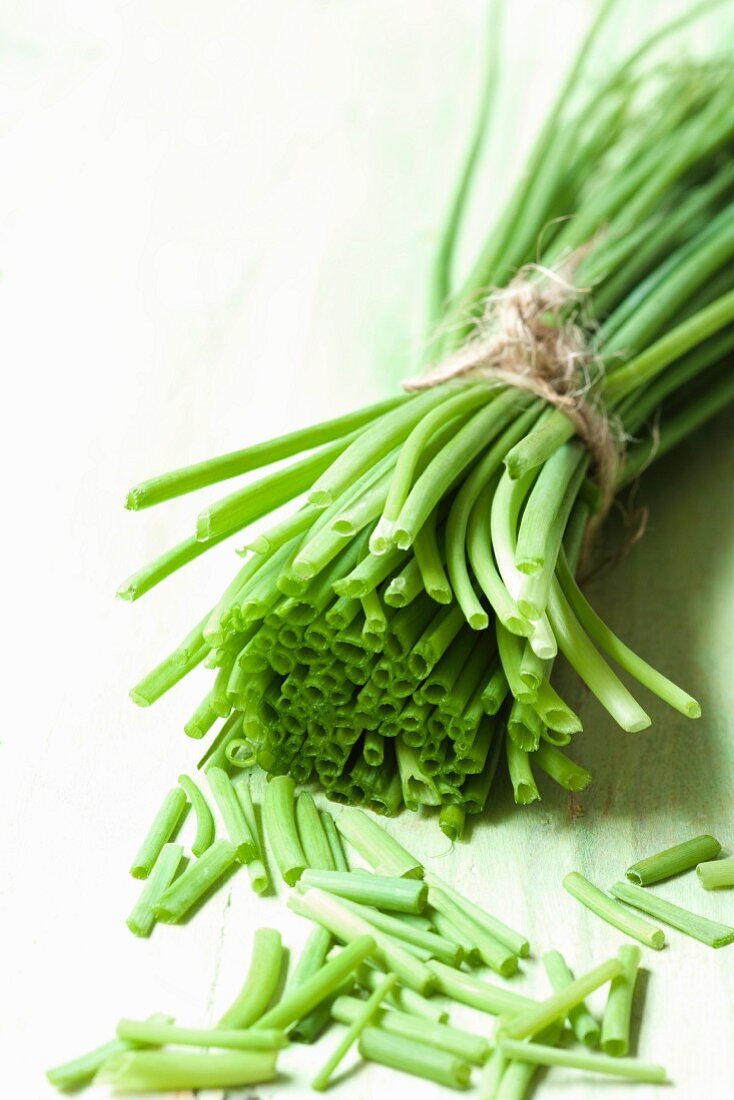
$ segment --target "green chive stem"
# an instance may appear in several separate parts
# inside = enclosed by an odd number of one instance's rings
[[[612,894],[618,899],[713,948],[719,948],[734,942],[734,928],[693,913],[664,899],[658,897],[641,887],[618,881],[611,888]]]
[[[327,1061],[311,1082],[311,1087],[317,1091],[324,1091],[328,1086],[331,1077],[354,1043],[359,1039],[366,1027],[370,1024],[377,1013],[382,1002],[396,984],[397,980],[397,975],[393,973],[388,973],[378,987],[364,1004],[358,1002],[360,1006],[359,1011],[355,1019],[351,1021],[346,1032],[339,1042]]]
[[[157,859],[138,899],[126,921],[128,927],[136,936],[145,937],[150,935],[155,923],[154,907],[164,892],[173,880],[183,855],[183,848],[180,844],[168,843],[163,846]]]
[[[611,898],[578,872],[570,872],[563,880],[563,885],[566,890],[592,912],[621,931],[649,947],[659,950],[665,946],[665,933],[659,928],[637,917]]]
[[[665,1069],[661,1066],[641,1062],[635,1059],[623,1059],[582,1051],[575,1051],[533,1043],[527,1043],[503,1038],[499,1044],[504,1054],[508,1058],[545,1066],[561,1066],[620,1077],[626,1080],[659,1084],[665,1083],[667,1079]]]
[[[306,866],[306,859],[300,842],[295,818],[294,799],[295,784],[289,775],[277,775],[270,779],[265,788],[264,811],[264,819],[266,836],[274,858],[282,876],[287,885],[292,886],[297,882]]]
[[[581,1004],[588,995],[623,972],[622,963],[617,958],[608,960],[578,978],[545,1000],[507,1020],[501,1027],[501,1038],[525,1039],[543,1030],[555,1022],[564,1018],[577,1005]]]
[[[601,1046],[604,1053],[616,1057],[626,1056],[629,1052],[631,1017],[635,986],[641,958],[641,949],[635,945],[622,945],[618,952],[618,957],[623,966],[623,972],[611,982],[602,1022]]]
[[[189,776],[183,774],[178,777],[178,782],[188,798],[195,812],[197,825],[195,838],[191,846],[192,853],[197,857],[201,856],[213,843],[215,836],[215,822],[207,801],[197,785]]]
[[[188,805],[186,794],[181,788],[173,788],[167,794],[130,868],[130,873],[134,878],[143,879],[148,877],[164,846],[175,833]]]
[[[600,1027],[583,1001],[571,1009],[568,1013],[568,1021],[578,1041],[591,1048],[598,1046],[600,1037]],[[543,963],[552,986],[555,992],[562,990],[574,981],[574,976],[559,951],[548,951],[543,956]]]
[[[704,862],[697,866],[696,871],[701,885],[706,889],[734,887],[734,857],[728,858]]]
[[[419,880],[382,876],[366,872],[357,874],[350,872],[325,871],[306,869],[299,880],[306,886],[315,886],[325,891],[367,906],[410,914],[420,914],[425,908],[428,892],[426,884]]]
[[[176,879],[168,887],[153,906],[153,913],[158,920],[167,923],[175,923],[181,920],[193,907],[235,863],[236,855],[234,847],[228,840],[222,839],[216,841]]]
[[[713,836],[704,834],[680,843],[635,863],[627,869],[626,876],[630,882],[640,886],[647,886],[696,867],[699,863],[716,858],[721,850],[721,844]]]

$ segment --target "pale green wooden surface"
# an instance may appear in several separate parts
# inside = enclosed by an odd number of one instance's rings
[[[31,3],[15,14],[3,69],[1,149],[13,170],[0,179],[2,358],[13,365],[4,512],[16,524],[5,588],[6,638],[15,645],[2,740],[6,779],[0,833],[8,852],[4,911],[2,1029],[6,1037],[5,1090],[33,1100],[47,1096],[40,1069],[106,1037],[117,1017],[165,1009],[193,1023],[214,1019],[240,983],[254,926],[273,923],[296,948],[307,931],[280,903],[252,898],[243,875],[182,929],[159,929],[149,943],[135,942],[122,923],[138,889],[125,870],[160,795],[197,756],[179,726],[203,688],[200,676],[145,713],[130,705],[125,690],[224,585],[235,564],[226,550],[201,561],[133,608],[115,605],[111,594],[125,573],[188,530],[198,498],[138,517],[122,512],[123,490],[138,477],[372,398],[399,378],[419,340],[425,270],[474,99],[482,3],[332,2],[173,4],[142,5]],[[432,821],[401,819],[400,828],[430,865],[529,933],[536,951],[559,946],[579,970],[615,950],[622,937],[586,916],[559,887],[564,872],[577,867],[604,884],[632,860],[694,831],[712,830],[734,845],[734,765],[731,730],[734,593],[732,478],[734,420],[730,414],[646,477],[638,498],[652,509],[647,534],[625,561],[589,587],[595,604],[628,641],[703,699],[704,718],[693,724],[652,702],[653,729],[633,737],[617,731],[571,676],[565,689],[586,720],[573,752],[597,777],[586,795],[570,802],[547,784],[543,804],[517,811],[505,789],[465,846],[450,849]],[[668,950],[649,958],[639,1053],[669,1066],[681,1100],[732,1093],[734,948],[716,953],[672,933]],[[418,1100],[440,1092],[373,1070],[353,1072],[335,1094],[363,1100],[401,1086]],[[554,1070],[540,1094],[588,1099],[622,1095],[622,1087]],[[704,894],[690,877],[660,891],[734,923],[734,896]],[[264,1096],[300,1096],[324,1049],[286,1055],[288,1081],[258,1091]],[[553,5],[554,55],[568,49],[582,2]],[[511,16],[540,48],[539,4],[522,1]],[[545,79],[540,61],[529,75],[526,99]],[[515,144],[512,123],[504,118],[496,142]],[[526,980],[539,994],[545,987],[538,965]]]

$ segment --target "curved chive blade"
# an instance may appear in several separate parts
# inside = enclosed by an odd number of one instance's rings
[[[557,1021],[565,1018],[573,1008],[582,1003],[587,996],[622,973],[623,967],[619,959],[610,959],[575,980],[545,1000],[504,1022],[500,1030],[500,1038],[525,1039],[538,1033]]]
[[[306,869],[301,877],[301,882],[306,886],[314,886],[343,898],[377,908],[418,915],[425,908],[428,892],[426,884],[418,880],[382,876],[365,872],[358,874],[348,872],[322,871]]]
[[[139,879],[148,877],[165,844],[174,834],[188,805],[186,794],[181,788],[173,788],[167,794],[134,860],[130,870],[132,876]]]
[[[250,968],[242,988],[235,1000],[219,1020],[218,1027],[230,1029],[235,1028],[247,1028],[259,1020],[267,1008],[278,987],[284,960],[284,955],[280,933],[275,930],[267,928],[261,928],[256,931],[254,936]]]
[[[268,1029],[272,1028],[286,1030],[303,1017],[317,1005],[336,991],[345,980],[350,977],[364,960],[375,951],[376,945],[374,939],[369,936],[360,936],[325,963],[321,969],[295,988],[288,990],[278,1003],[256,1022],[255,1027]]]
[[[577,872],[571,872],[564,877],[563,886],[567,891],[593,913],[626,934],[652,948],[659,950],[665,946],[665,933],[655,926],[631,913]]]
[[[604,1053],[616,1057],[626,1056],[629,1051],[631,1017],[635,986],[641,958],[641,950],[635,945],[623,945],[618,952],[618,957],[623,966],[623,972],[611,982],[602,1023],[601,1044]]]
[[[634,1059],[622,1059],[580,1051],[572,1051],[540,1044],[503,1039],[500,1044],[501,1050],[507,1058],[545,1066],[561,1066],[620,1077],[632,1081],[662,1084],[667,1080],[665,1068],[659,1066],[641,1062]]]
[[[294,782],[289,776],[282,775],[271,778],[265,788],[264,811],[264,820],[266,837],[281,875],[288,886],[294,886],[307,866],[306,859],[300,842],[295,818],[294,799]]]
[[[568,1021],[578,1041],[591,1048],[598,1046],[601,1032],[597,1023],[583,1001],[571,1009],[568,1013]],[[559,951],[551,951],[543,954],[543,963],[554,991],[558,992],[564,989],[574,981],[574,976]],[[613,979],[612,988],[618,979]]]
[[[701,885],[706,889],[734,887],[734,857],[699,864],[696,870]]]
[[[221,768],[211,765],[206,770],[206,777],[238,859],[241,863],[246,863],[258,856],[256,841],[251,832],[229,775]]]
[[[719,923],[691,912],[664,899],[655,896],[643,888],[622,882],[617,882],[611,887],[611,891],[616,898],[669,925],[711,947],[718,948],[734,942],[734,928]]]
[[[365,1029],[372,1021],[384,999],[390,992],[397,982],[397,975],[389,972],[364,1005],[360,1005],[359,1011],[355,1019],[350,1023],[347,1031],[323,1067],[312,1080],[311,1087],[317,1091],[324,1091],[328,1086],[330,1078],[351,1047],[359,1038]]]
[[[150,935],[155,923],[154,907],[174,878],[183,855],[183,846],[169,843],[164,845],[137,901],[126,921],[128,927],[136,936],[145,937]]]
[[[678,844],[635,863],[627,869],[626,876],[630,882],[640,886],[646,886],[669,878],[695,867],[702,862],[715,859],[721,850],[721,845],[712,835],[702,835]]]
[[[468,1063],[457,1057],[427,1045],[388,1033],[378,1028],[369,1027],[363,1033],[359,1042],[359,1051],[363,1058],[415,1076],[422,1077],[448,1087],[462,1090],[468,1088],[471,1082],[471,1068]]]
[[[223,839],[214,842],[201,857],[189,865],[186,869],[163,893],[153,907],[153,913],[158,920],[168,923],[175,923],[183,919],[190,910],[204,897],[235,863],[236,859],[235,849],[229,841]]]
[[[189,1090],[196,1089],[241,1087],[275,1079],[277,1052],[231,1052],[223,1054],[207,1054],[160,1051],[134,1051],[113,1056],[103,1063],[94,1080],[113,1089],[123,1091]]]
[[[200,857],[213,843],[215,835],[215,826],[214,819],[206,799],[196,784],[189,776],[183,774],[178,777],[179,784],[193,806],[197,822],[196,835],[191,847],[194,856]]]
[[[123,1019],[117,1025],[118,1038],[137,1045],[156,1046],[164,1046],[169,1045],[207,1047],[236,1050],[271,1051],[279,1050],[286,1046],[288,1041],[285,1032],[276,1030],[244,1030],[240,1028],[219,1029],[185,1028],[173,1024]]]

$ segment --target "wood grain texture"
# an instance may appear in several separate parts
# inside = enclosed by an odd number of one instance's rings
[[[229,544],[131,607],[114,604],[114,588],[132,569],[190,531],[194,511],[215,492],[134,516],[121,509],[125,489],[139,477],[374,399],[395,384],[420,342],[424,277],[473,105],[483,3],[472,0],[232,3],[69,4],[66,10],[39,0],[16,14],[0,147],[13,170],[0,180],[2,351],[10,377],[3,512],[11,527],[4,578],[5,637],[13,650],[0,748],[4,769],[0,830],[5,849],[0,1028],[6,1040],[3,1080],[7,1094],[45,1100],[41,1069],[106,1039],[118,1018],[164,1010],[191,1024],[213,1022],[238,989],[248,962],[253,928],[272,924],[296,953],[308,930],[279,900],[255,898],[241,873],[182,928],[157,928],[149,943],[134,940],[123,923],[139,888],[126,871],[162,793],[199,755],[179,729],[203,690],[202,672],[146,712],[132,707],[126,689],[210,604],[235,567]],[[573,752],[596,776],[590,791],[570,800],[545,783],[543,803],[519,811],[504,787],[466,844],[451,849],[432,819],[401,818],[400,833],[429,866],[531,936],[535,955],[558,946],[578,971],[614,952],[623,938],[586,914],[561,889],[562,874],[576,867],[604,885],[631,861],[693,833],[709,831],[734,848],[733,658],[734,418],[725,416],[645,478],[637,499],[651,508],[647,534],[626,558],[588,587],[594,603],[623,637],[702,699],[705,717],[693,724],[652,701],[653,729],[635,736],[618,731],[569,675],[562,686],[586,723]],[[734,948],[715,953],[674,933],[663,954],[646,953],[638,1053],[669,1066],[679,1100],[725,1097],[733,1091]],[[525,124],[539,108],[549,52],[559,67],[577,32],[581,0],[551,5],[559,50],[543,51],[537,4],[520,0],[511,6],[515,40],[547,59],[527,73],[516,104]],[[284,1082],[258,1089],[258,1097],[300,1097],[333,1039],[315,1048],[286,1052]],[[556,1069],[543,1078],[542,1095],[588,1100],[621,1095],[621,1088]],[[397,1088],[394,1075],[346,1063],[334,1096],[366,1100]],[[690,875],[659,892],[734,923],[734,895],[704,893]],[[492,140],[518,158],[528,129],[503,116]],[[516,986],[543,993],[542,969],[534,960]],[[410,1081],[411,1100],[431,1100],[439,1089]],[[466,1010],[454,1018],[486,1027],[490,1021]],[[491,195],[495,204],[506,181],[496,174]],[[637,1086],[635,1100],[651,1100],[652,1088]]]

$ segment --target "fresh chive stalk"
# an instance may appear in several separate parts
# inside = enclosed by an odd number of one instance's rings
[[[720,842],[710,835],[702,835],[678,844],[635,863],[627,869],[626,876],[631,883],[640,886],[647,886],[674,876],[695,867],[702,862],[716,859],[721,849]]]
[[[698,865],[696,869],[700,883],[706,889],[713,889],[729,887],[734,887],[734,857],[705,862]]]
[[[396,877],[423,878],[423,866],[394,838],[362,812],[356,809],[342,812],[336,820],[337,827],[346,840],[365,858],[378,873]]]
[[[93,1080],[95,1084],[105,1085],[116,1091],[167,1091],[201,1089],[215,1089],[241,1087],[273,1080],[276,1075],[277,1051],[240,1051],[217,1054],[158,1051],[133,1051],[111,1056],[103,1064]]]
[[[178,777],[179,785],[185,793],[195,812],[197,825],[195,838],[191,846],[192,853],[197,857],[201,856],[213,843],[215,836],[215,822],[207,801],[199,788],[189,776],[183,774]]]
[[[295,812],[298,834],[307,863],[307,868],[322,869],[328,872],[335,870],[332,852],[323,825],[318,809],[310,792],[304,791],[299,794],[295,806]]]
[[[611,891],[617,899],[653,917],[693,938],[713,948],[718,948],[734,942],[734,928],[693,913],[664,899],[658,897],[641,887],[635,886],[629,883],[617,882],[611,887]]]
[[[285,775],[277,775],[269,781],[265,789],[264,810],[264,819],[266,836],[274,857],[284,881],[291,886],[295,885],[306,866],[306,859],[299,839],[294,810],[294,784],[292,779]]]
[[[504,1022],[500,1030],[500,1038],[525,1039],[538,1033],[557,1021],[565,1018],[573,1008],[582,1003],[587,996],[623,972],[623,966],[619,959],[610,959],[570,983],[545,1000]]]
[[[136,936],[145,937],[150,935],[155,923],[154,907],[175,876],[183,855],[183,847],[178,844],[168,843],[163,846],[141,893],[126,922],[128,927]]]
[[[379,1028],[368,1027],[362,1034],[359,1043],[359,1051],[363,1058],[415,1076],[421,1077],[451,1088],[462,1090],[469,1087],[471,1080],[471,1067],[468,1062],[437,1048],[399,1036],[391,1034]]]
[[[508,1058],[544,1066],[560,1066],[619,1077],[631,1081],[664,1084],[667,1079],[665,1069],[661,1066],[640,1062],[635,1059],[623,1059],[582,1051],[573,1051],[536,1043],[527,1043],[509,1039],[502,1039],[500,1045],[504,1055]]]
[[[378,1012],[374,1025],[391,1034],[423,1043],[463,1059],[473,1065],[479,1066],[485,1063],[491,1050],[490,1043],[483,1037],[451,1026],[422,1019],[394,1009]],[[340,1023],[349,1025],[357,1019],[364,1003],[352,997],[343,996],[337,999],[332,1006],[332,1016]]]
[[[101,1066],[110,1058],[134,1049],[135,1043],[114,1039],[72,1060],[54,1067],[46,1072],[46,1076],[50,1083],[60,1090],[70,1092],[81,1088],[90,1083]],[[172,1017],[160,1015],[154,1015],[149,1018],[150,1023],[172,1023]]]
[[[431,873],[426,875],[425,880],[429,886],[433,886],[440,890],[458,905],[478,924],[483,927],[497,940],[508,948],[512,953],[524,958],[530,953],[530,944],[526,937],[514,930],[470,900],[459,893],[437,876]]]
[[[206,777],[215,800],[219,809],[237,858],[241,863],[246,863],[258,857],[257,844],[251,832],[241,805],[238,799],[231,779],[223,769],[210,765],[206,771]]]
[[[616,1057],[622,1057],[629,1053],[631,1017],[635,986],[641,958],[641,950],[635,945],[623,945],[618,952],[618,957],[623,966],[623,972],[612,980],[602,1021],[601,1046],[604,1053]]]
[[[327,1061],[311,1082],[311,1087],[317,1091],[323,1091],[327,1088],[332,1075],[352,1046],[360,1037],[377,1013],[381,1004],[397,982],[397,975],[389,972],[381,982],[379,987],[375,990],[364,1004],[357,1002],[359,1007],[357,1016],[350,1022],[347,1031]]]
[[[236,861],[236,853],[232,844],[227,840],[222,839],[216,841],[196,860],[189,865],[184,872],[169,885],[153,906],[153,913],[157,920],[167,923],[175,923],[183,919],[196,904],[201,901]]]
[[[188,805],[186,794],[181,788],[173,788],[167,794],[132,864],[130,872],[133,877],[143,879],[148,877],[165,844],[172,838],[176,831]]]
[[[117,1025],[117,1037],[132,1044],[155,1047],[168,1045],[205,1047],[249,1051],[278,1051],[287,1045],[287,1037],[284,1031],[272,1030],[249,1030],[239,1027],[206,1029],[181,1027],[173,1024],[123,1019]]]
[[[569,1010],[568,1015],[568,1021],[578,1041],[591,1048],[598,1046],[601,1032],[598,1024],[583,1001]],[[556,951],[549,951],[543,955],[543,963],[554,991],[558,992],[564,989],[574,981],[574,977],[560,952]],[[614,979],[611,988],[621,979]]]
[[[446,965],[436,960],[432,960],[427,964],[437,980],[437,991],[458,1002],[495,1016],[519,1013],[536,1003],[529,998],[504,988],[493,985],[455,968]]]
[[[419,914],[424,910],[428,894],[428,889],[425,883],[418,880],[388,877],[367,873],[355,874],[350,872],[324,871],[306,869],[300,879],[305,887],[315,886],[329,893],[369,906],[404,913]]]
[[[259,1020],[267,1008],[278,987],[284,960],[284,955],[280,933],[275,930],[267,928],[261,928],[255,931],[250,968],[242,988],[234,1001],[221,1018],[217,1026],[226,1029],[249,1027]]]
[[[245,780],[241,780],[234,784],[235,793],[256,846],[257,852],[256,856],[247,863],[248,874],[253,891],[258,894],[264,894],[270,891],[272,887],[269,873],[264,858],[264,848],[251,791],[249,776]]]
[[[566,890],[592,912],[621,931],[649,947],[659,950],[665,946],[665,933],[657,927],[631,913],[621,905],[598,888],[578,872],[571,872],[563,879],[563,885]]]

